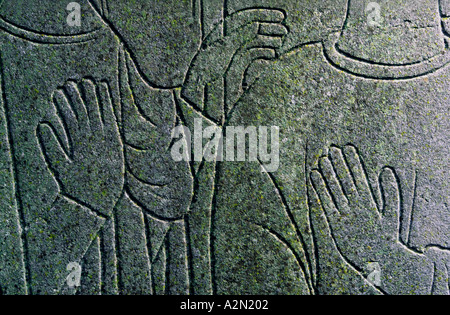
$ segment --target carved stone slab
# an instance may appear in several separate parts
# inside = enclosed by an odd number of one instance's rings
[[[215,294],[423,294],[450,295],[449,123],[450,99],[450,1],[440,0],[309,1],[291,0],[145,0],[129,1],[95,0],[53,1],[47,0],[3,0],[0,7],[0,294],[144,295]]]

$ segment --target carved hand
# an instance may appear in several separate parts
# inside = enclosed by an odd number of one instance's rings
[[[62,193],[68,197],[104,215],[109,216],[122,192],[124,181],[124,164],[123,149],[107,83],[97,85],[90,80],[85,79],[80,83],[68,82],[63,88],[56,91],[53,96],[53,101],[60,125],[56,126],[46,122],[40,123],[37,133],[43,154],[49,168],[59,184]]]
[[[281,10],[259,9],[249,9],[234,13],[225,20],[224,27],[224,36],[222,36],[222,27],[218,26],[208,37],[203,44],[202,48],[195,58],[189,70],[182,93],[184,97],[201,108],[205,87],[221,83],[223,77],[227,80],[227,102],[230,106],[235,103],[243,93],[245,88],[252,80],[248,74],[249,67],[259,60],[270,60],[275,58],[278,50],[282,45],[283,36],[288,33],[287,28],[282,24],[285,19],[285,15]]]
[[[409,249],[400,242],[400,217],[401,201],[399,189],[399,182],[394,170],[390,168],[384,168],[379,178],[383,204],[379,209],[370,186],[360,158],[355,147],[348,146],[343,149],[332,147],[328,156],[324,157],[320,160],[320,170],[313,171],[311,175],[312,182],[326,216],[333,240],[342,256],[357,270],[361,272],[364,276],[369,277],[371,272],[378,272],[379,282],[374,285],[386,293],[429,293],[428,282],[431,273],[429,260],[424,256]],[[374,270],[373,266],[380,266],[379,270]]]

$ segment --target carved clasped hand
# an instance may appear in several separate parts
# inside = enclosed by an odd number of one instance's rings
[[[223,79],[227,80],[226,89],[227,99],[225,100],[229,107],[234,104],[252,82],[251,67],[258,60],[273,60],[277,55],[278,49],[282,46],[283,38],[289,31],[283,24],[286,17],[285,13],[279,10],[261,9],[249,9],[234,13],[227,17],[223,25],[219,25],[207,38],[204,42],[201,49],[195,58],[189,70],[183,89],[183,96],[201,108],[205,87],[218,84]]]
[[[55,107],[55,112],[58,117],[59,125],[43,122],[39,125],[37,133],[43,154],[50,170],[59,184],[62,194],[104,215],[109,216],[122,192],[124,183],[124,164],[123,149],[110,95],[108,86],[105,82],[97,85],[92,81],[85,79],[80,83],[68,82],[64,87],[56,91],[53,96],[53,103]]]

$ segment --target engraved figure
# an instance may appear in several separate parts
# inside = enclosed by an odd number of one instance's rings
[[[65,19],[65,8],[48,0],[37,3],[17,3],[46,13],[41,19],[56,21],[53,25],[24,18],[8,3],[1,7],[2,51],[2,88],[17,199],[17,207],[22,227],[24,272],[19,285],[26,292],[32,294],[76,293],[87,294],[171,294],[188,293],[191,287],[198,287],[198,292],[213,293],[208,263],[198,275],[193,271],[193,284],[189,285],[188,268],[210,259],[209,244],[195,234],[187,235],[187,223],[198,224],[197,233],[209,219],[208,206],[195,203],[195,199],[203,201],[193,190],[193,182],[204,177],[208,183],[200,193],[210,194],[214,179],[210,174],[211,167],[173,162],[170,156],[171,131],[179,120],[187,124],[194,117],[199,117],[212,124],[205,111],[199,110],[204,104],[181,98],[181,88],[186,72],[192,78],[206,71],[202,77],[223,77],[228,70],[239,77],[246,77],[243,73],[255,60],[273,57],[275,49],[281,44],[283,13],[276,10],[250,10],[223,17],[235,27],[222,34],[220,24],[213,33],[214,22],[201,30],[212,34],[202,47],[203,35],[187,45],[183,55],[185,71],[178,65],[164,77],[155,74],[151,55],[129,49],[134,43],[115,17],[114,3],[106,1],[79,1],[84,21],[79,28],[68,28],[66,23],[56,23]],[[65,267],[70,262],[82,263],[83,269],[81,288],[77,291],[66,286],[67,271]],[[190,35],[200,35],[200,1],[193,1],[192,15],[181,27],[187,29]],[[223,63],[209,74],[201,62],[190,65],[190,60],[215,59],[219,53]],[[186,83],[186,91],[204,89],[208,81]],[[174,1],[163,5],[184,12],[186,2]],[[242,82],[235,80],[227,86],[242,94]],[[242,49],[266,47],[250,56],[238,52]],[[206,212],[187,218],[186,214],[196,208]],[[188,255],[188,244],[191,251],[199,251],[201,255]],[[169,37],[174,35],[169,32],[162,35]],[[145,19],[138,23],[149,23]]]
[[[145,214],[145,228],[148,232],[147,240],[150,250],[148,258],[152,264],[151,279],[140,283],[152,284],[151,288],[146,288],[139,292],[153,291],[158,294],[185,294],[191,292],[209,294],[213,293],[213,286],[211,278],[210,245],[199,237],[198,233],[209,233],[210,217],[208,204],[200,206],[190,202],[191,197],[194,201],[208,202],[214,179],[211,173],[211,166],[197,165],[191,166],[193,180],[199,182],[203,176],[206,180],[197,191],[189,190],[190,194],[185,195],[189,188],[180,178],[182,164],[173,162],[170,157],[171,132],[175,119],[170,120],[172,124],[162,124],[160,134],[155,134],[153,125],[158,125],[158,117],[171,118],[166,110],[169,105],[162,107],[159,115],[154,116],[144,115],[144,119],[136,119],[138,112],[143,113],[142,107],[146,99],[146,91],[140,90],[143,85],[136,81],[144,81],[152,74],[148,64],[139,70],[131,58],[132,51],[124,52],[119,65],[123,131],[127,164],[126,191],[127,200],[118,204],[118,213],[116,226],[125,230],[132,229],[133,222],[130,218],[130,212],[139,213],[141,208]],[[238,78],[226,85],[238,95],[244,93],[240,87],[245,76],[245,71],[254,61],[275,56],[275,51],[281,44],[281,36],[287,32],[282,24],[285,14],[277,10],[245,10],[229,16],[224,16],[223,24],[231,26],[227,28],[220,24],[212,28],[211,32],[201,44],[190,65],[186,65],[187,75],[182,89],[173,91],[178,119],[188,126],[194,117],[201,117],[207,124],[220,123],[222,119],[225,103],[207,104],[206,94],[211,91],[218,91],[223,88],[224,82],[216,78],[228,77],[232,75]],[[130,249],[128,256],[123,247],[119,251],[121,256],[133,264],[137,261],[142,262],[143,267],[129,265],[121,270],[125,274],[134,270],[139,273],[146,269],[142,254],[132,260],[130,256],[136,251]],[[170,173],[176,185],[168,187],[166,178],[159,174]],[[195,17],[199,17],[200,2],[195,1]],[[113,18],[104,17],[108,24],[114,22]],[[137,57],[139,64],[143,63],[138,53],[134,53]],[[245,52],[252,49],[256,51],[249,56]],[[168,198],[178,202],[167,205]],[[192,277],[188,279],[188,268],[191,268]],[[177,65],[176,73],[180,73],[180,65]],[[128,36],[119,30],[118,35]],[[200,99],[193,96],[200,92]],[[130,283],[133,292],[135,284]],[[114,6],[110,5],[110,14]],[[130,275],[122,276],[122,280]],[[201,190],[205,196],[200,195]]]
[[[0,266],[7,266],[6,272],[0,270],[0,293],[61,294],[203,294],[220,293],[253,294],[420,293],[449,294],[448,137],[449,62],[447,28],[449,9],[444,1],[383,1],[381,8],[383,23],[368,26],[364,3],[348,0],[340,31],[331,27],[320,33],[321,39],[283,42],[294,13],[279,8],[282,1],[262,6],[229,0],[219,4],[207,1],[124,2],[101,0],[79,0],[84,19],[80,27],[67,27],[65,5],[48,0],[27,0],[0,4],[1,77],[0,144],[7,199],[1,200],[11,211],[1,217],[14,222],[5,227],[12,234],[0,249],[13,253]],[[192,128],[195,117],[215,126],[281,126],[281,169],[275,174],[261,174],[262,163],[175,163],[170,156],[172,129],[180,123]],[[82,265],[81,288],[72,288],[66,284],[69,262]],[[43,12],[38,21],[17,14],[26,8]],[[373,266],[379,266],[380,281],[372,281]],[[183,15],[181,19],[166,20],[175,13]]]
[[[343,16],[341,30],[332,32],[317,42],[301,42],[266,68],[257,81],[235,105],[227,123],[231,125],[280,126],[280,138],[284,139],[281,151],[279,171],[271,176],[274,190],[281,196],[285,208],[289,209],[303,241],[309,263],[314,292],[331,294],[348,293],[417,293],[446,292],[449,241],[448,169],[448,78],[449,70],[447,36],[448,9],[444,1],[380,1],[384,22],[375,29],[366,22],[365,2],[347,1],[347,16]],[[248,221],[247,215],[259,221],[269,212],[251,210],[241,191],[250,188],[256,196],[261,184],[244,172],[245,166],[223,165],[218,185],[224,187],[216,215],[218,222],[215,228],[217,237],[216,242],[222,245],[228,241],[233,245],[226,255],[218,251],[216,255],[217,264],[227,270],[219,275],[227,286],[227,275],[251,268],[229,258],[257,254],[260,248],[248,249],[233,241],[240,234],[228,226]],[[364,181],[378,188],[381,169],[381,190],[358,190],[367,198],[348,200],[330,192],[336,207],[344,206],[348,216],[340,215],[343,221],[336,220],[327,225],[314,224],[313,207],[318,204],[313,197],[310,172],[321,167],[321,178],[334,178],[325,170],[337,172],[339,187],[344,190],[361,184],[360,178],[352,178],[339,167],[344,162],[330,158],[345,155],[340,148],[349,143],[365,156]],[[368,281],[371,262],[381,265],[381,288]],[[389,272],[397,270],[395,264],[404,265],[396,278]],[[230,182],[240,186],[230,189]],[[247,281],[258,278],[252,274]],[[252,204],[259,205],[255,197]],[[382,209],[386,201],[389,207]],[[384,219],[383,210],[388,210]]]

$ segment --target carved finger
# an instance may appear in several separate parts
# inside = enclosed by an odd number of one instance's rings
[[[358,195],[355,184],[348,166],[345,160],[341,149],[337,147],[330,147],[330,157],[333,165],[342,187],[344,192],[349,200],[356,201]]]
[[[349,213],[349,206],[348,201],[344,193],[341,185],[334,170],[331,162],[328,157],[323,157],[320,161],[320,168],[322,175],[325,180],[329,191],[333,199],[336,203],[337,208],[341,214]]]
[[[68,98],[68,101],[72,108],[77,119],[78,123],[79,130],[81,133],[85,133],[90,130],[89,117],[83,100],[79,89],[77,83],[69,81],[64,88],[66,94]]]
[[[253,48],[266,48],[279,49],[281,46],[282,48],[283,40],[281,37],[278,37],[263,35],[257,35],[256,38],[246,45],[246,48],[250,49]]]
[[[66,146],[67,152],[69,152],[72,144],[75,141],[79,131],[79,128],[76,116],[71,106],[70,105],[66,95],[62,90],[56,90],[53,95],[53,103],[56,109],[57,114],[64,128],[68,141],[69,146]]]
[[[327,188],[326,184],[322,175],[319,171],[316,170],[311,172],[311,179],[314,188],[320,200],[320,204],[329,218],[330,222],[336,222],[340,215],[338,210]]]
[[[103,127],[101,122],[99,102],[97,96],[96,86],[92,80],[87,79],[83,79],[81,84],[83,92],[84,99],[88,114],[91,130],[94,132],[99,131],[101,132]]]
[[[288,34],[288,29],[284,26],[280,24],[270,23],[261,23],[260,25],[259,32],[257,32],[261,35],[274,36],[280,36],[280,37],[284,36]]]
[[[233,14],[227,19],[226,23],[229,34],[236,31],[243,26],[254,22],[271,23],[280,23],[284,21],[286,17],[285,13],[279,10],[265,9],[250,9],[242,11]]]
[[[370,201],[370,209],[374,209],[378,214],[378,208],[369,185],[369,182],[363,167],[363,164],[359,155],[356,148],[351,145],[347,145],[343,150],[346,162],[353,176],[355,184],[361,199]]]
[[[62,143],[56,135],[56,131],[52,125],[45,123],[41,123],[38,127],[37,133],[42,152],[50,170],[58,175],[63,173],[68,163],[70,163],[70,159],[66,152],[64,151]]]

